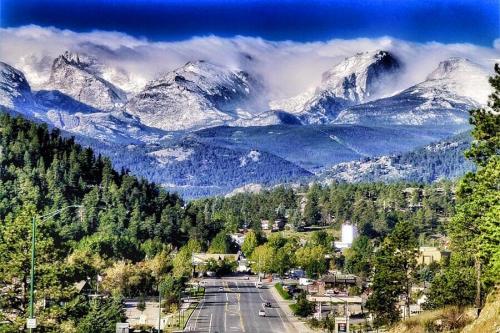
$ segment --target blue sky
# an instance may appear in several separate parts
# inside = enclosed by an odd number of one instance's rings
[[[239,35],[260,37],[271,40],[315,41],[336,38],[348,38],[390,36],[416,42],[436,41],[445,43],[466,42],[489,46],[500,36],[500,0],[434,0],[359,0],[327,1],[311,0],[303,1],[281,0],[199,0],[195,1],[163,0],[88,0],[84,1],[70,0],[1,0],[1,27],[15,27],[31,24],[50,26],[77,31],[108,30],[125,32],[131,35],[150,39],[171,41],[212,34],[224,37]]]

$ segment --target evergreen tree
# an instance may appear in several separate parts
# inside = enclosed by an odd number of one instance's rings
[[[389,236],[385,238],[383,243],[375,256],[373,284],[373,292],[367,302],[367,307],[375,316],[374,323],[377,327],[392,324],[399,320],[399,310],[397,306],[400,296],[404,297],[406,301],[407,313],[409,313],[409,307],[412,278],[412,274],[416,266],[416,259],[417,243],[414,232],[413,226],[408,222],[399,222]]]
[[[481,297],[482,281],[488,286],[500,282],[500,144],[500,66],[495,64],[495,76],[489,79],[494,90],[487,107],[471,111],[471,123],[474,127],[472,134],[475,139],[470,149],[466,152],[466,156],[474,161],[478,168],[476,172],[467,174],[461,181],[457,190],[457,202],[456,213],[449,225],[449,230],[452,241],[453,250],[464,257],[473,259],[476,273],[476,307],[480,308],[482,304]]]

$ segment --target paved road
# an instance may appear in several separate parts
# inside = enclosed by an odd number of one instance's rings
[[[220,333],[224,332],[265,333],[295,333],[296,331],[284,314],[277,306],[273,296],[268,289],[257,289],[253,280],[243,280],[240,278],[227,278],[225,279],[208,279],[204,280],[206,289],[205,296],[197,308],[193,313],[186,327],[186,331],[191,332],[197,332]],[[262,302],[268,301],[272,303],[272,308],[266,308],[266,317],[259,317],[258,312],[262,307]],[[221,286],[224,290],[218,290]]]

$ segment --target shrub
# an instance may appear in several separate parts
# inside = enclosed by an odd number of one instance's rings
[[[282,285],[281,283],[277,283],[276,285],[275,283],[275,288],[281,296],[282,298],[286,300],[290,300],[292,298],[290,294],[285,290],[284,290]]]

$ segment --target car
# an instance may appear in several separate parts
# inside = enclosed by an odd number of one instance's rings
[[[260,309],[258,315],[261,317],[265,317],[266,315],[266,313],[264,309]]]
[[[222,286],[217,289],[220,291],[224,291],[224,288]]]
[[[334,296],[335,294],[334,290],[333,289],[329,289],[325,291],[325,295],[328,296]]]
[[[271,303],[269,302],[265,302],[261,305],[263,305],[263,307],[270,307],[268,308],[272,307]]]

